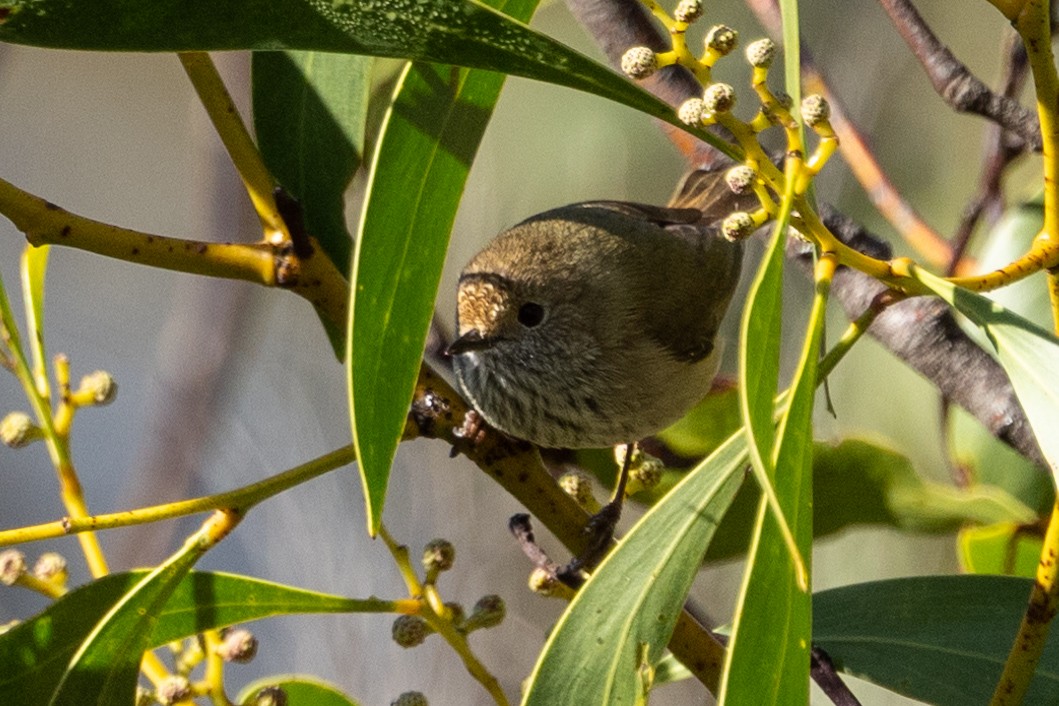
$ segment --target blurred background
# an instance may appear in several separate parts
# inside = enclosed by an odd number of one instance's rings
[[[226,490],[263,478],[343,445],[349,440],[343,373],[308,303],[280,291],[141,268],[77,251],[55,248],[48,272],[46,327],[48,352],[69,354],[75,379],[99,368],[112,372],[121,389],[112,406],[82,411],[74,425],[72,448],[92,512],[100,513]],[[255,240],[259,235],[244,192],[177,60],[173,56],[87,54],[0,45],[0,177],[78,214],[148,232],[206,240]],[[451,327],[456,273],[498,231],[538,211],[591,197],[664,203],[684,169],[680,157],[649,118],[594,97],[521,79],[509,79],[475,163],[460,212],[438,301],[442,322]],[[852,0],[843,4],[807,3],[801,9],[804,38],[898,187],[941,233],[951,233],[976,183],[983,121],[953,114],[940,102],[876,2]],[[390,531],[414,553],[436,536],[456,543],[457,567],[440,581],[443,597],[470,605],[487,592],[507,600],[508,618],[500,628],[476,633],[471,642],[511,695],[516,695],[562,606],[525,590],[530,565],[505,529],[520,505],[442,443],[419,441],[402,445],[391,480],[387,520]],[[400,597],[405,589],[384,546],[366,537],[360,485],[351,467],[300,486],[254,510],[236,532],[203,560],[199,568],[237,572],[351,597]],[[407,652],[389,640],[391,616],[281,617],[252,626],[262,645],[253,664],[228,668],[231,693],[258,675],[309,672],[339,684],[364,704],[387,704],[402,691],[422,689],[435,705],[492,703],[439,639]],[[819,414],[818,438],[868,437],[909,455],[922,476],[948,482],[937,394],[870,340],[863,342],[830,378],[837,418]],[[957,571],[953,535],[929,536],[874,528],[850,530],[820,543],[813,561],[816,589],[879,578]],[[19,452],[0,446],[0,526],[8,528],[56,519],[64,514],[46,452],[37,444]],[[987,82],[995,81],[1006,21],[988,5],[922,0],[916,5],[952,50]],[[191,519],[104,533],[102,540],[114,570],[158,564],[202,521]],[[891,231],[836,157],[818,182],[818,193],[890,240]],[[742,567],[730,563],[707,569],[694,590],[701,607],[721,624],[730,618]],[[562,3],[543,3],[533,26],[595,56],[599,54]],[[18,262],[25,240],[9,222],[0,218],[0,275],[18,305]],[[740,2],[707,2],[707,21],[731,24],[746,41],[764,35]],[[249,56],[225,53],[214,57],[248,116]],[[39,611],[45,602],[27,591],[0,590],[0,624]],[[87,579],[76,540],[21,546],[31,563],[43,551],[58,550],[69,557],[74,585]],[[791,341],[799,338],[810,286],[793,271],[789,284]],[[709,697],[688,683],[661,687],[652,704],[699,704]],[[0,413],[27,407],[18,385],[6,373],[0,376]],[[855,680],[849,680],[866,705],[912,703]],[[1034,162],[1008,182],[1013,197],[1032,195]],[[733,374],[738,306],[729,321],[727,370]],[[725,63],[718,76],[743,85],[738,60]],[[360,181],[351,190],[348,221],[355,224]],[[846,321],[836,312],[830,329],[837,335]],[[558,543],[542,532],[541,542],[558,554]],[[761,250],[751,246],[746,273]]]

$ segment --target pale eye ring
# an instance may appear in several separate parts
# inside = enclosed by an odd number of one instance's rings
[[[518,309],[517,319],[519,323],[528,328],[532,328],[537,326],[544,321],[545,311],[543,306],[534,302],[526,302]]]

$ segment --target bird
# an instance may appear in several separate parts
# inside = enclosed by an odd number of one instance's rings
[[[722,237],[719,225],[724,216],[750,202],[729,191],[719,170],[693,170],[667,206],[605,200],[576,203],[537,214],[501,233],[466,264],[457,284],[456,338],[448,348],[459,386],[477,412],[493,428],[545,448],[594,448],[633,443],[674,423],[709,392],[720,358],[718,331],[739,281],[743,247]]]

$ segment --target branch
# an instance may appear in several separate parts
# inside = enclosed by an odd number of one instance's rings
[[[1036,116],[1010,97],[994,92],[971,72],[936,36],[909,0],[879,0],[899,32],[921,64],[937,93],[956,111],[973,113],[989,119],[1017,135],[1035,151],[1040,152],[1043,144],[1040,128]]]

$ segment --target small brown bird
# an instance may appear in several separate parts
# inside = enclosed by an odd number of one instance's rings
[[[449,348],[461,388],[490,426],[545,447],[601,447],[634,442],[671,424],[707,394],[718,365],[717,332],[739,279],[742,248],[719,235],[718,221],[738,206],[737,198],[727,190],[719,172],[694,172],[669,208],[610,201],[577,203],[531,217],[503,233],[469,262],[459,280],[457,311],[458,338]]]

